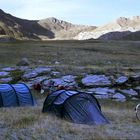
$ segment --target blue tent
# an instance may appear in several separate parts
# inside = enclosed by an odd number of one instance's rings
[[[95,97],[91,94],[86,93],[77,91],[64,90],[60,90],[49,94],[44,103],[43,109],[42,111],[43,113],[47,112],[55,114],[55,115],[68,120],[75,123],[87,124],[91,125],[92,124],[104,124],[108,123],[108,121],[102,113],[101,110],[99,103]]]
[[[0,107],[4,107],[17,106],[31,106],[35,105],[35,101],[31,93],[29,88],[24,84],[0,84]]]

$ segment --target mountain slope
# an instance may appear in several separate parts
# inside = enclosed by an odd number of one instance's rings
[[[131,33],[131,32],[135,32],[140,30],[140,16],[136,16],[132,18],[133,19],[122,17],[118,18],[117,20],[103,26],[101,26],[92,31],[88,32],[82,32],[78,34],[79,35],[74,38],[81,40],[86,39],[92,39],[90,38],[97,39],[115,39],[117,37],[117,39],[122,39],[122,37],[127,35]],[[119,32],[119,36],[117,36],[117,32]]]
[[[43,27],[50,30],[51,31],[55,34],[55,39],[73,39],[73,37],[74,37],[79,33],[82,31],[88,31],[93,30],[97,27],[93,26],[77,25],[61,20],[59,20],[53,17],[49,18],[38,21],[38,24]]]
[[[80,32],[84,30],[93,29],[91,30],[95,29],[95,26],[88,26],[76,25],[63,21],[59,20],[55,18],[50,18],[42,20],[27,20],[18,18],[4,12],[5,11],[0,10],[0,36],[7,36],[11,38],[15,38],[21,40],[31,40],[31,39],[35,40],[39,40],[54,39],[57,37],[57,38],[64,39],[68,37],[69,38],[67,39],[72,38],[78,34]],[[67,37],[64,35],[67,34]],[[74,33],[70,33],[73,32],[74,30]]]
[[[0,23],[1,35],[5,35],[18,39],[40,39],[39,35],[44,35],[48,37],[49,38],[53,38],[54,36],[54,34],[50,31],[40,26],[37,22],[38,21],[25,20],[17,18],[9,14],[7,14],[1,10],[0,11]]]
[[[17,39],[18,40],[44,40],[53,39],[58,40],[58,39],[62,40],[67,39],[76,39],[80,40],[91,39],[112,40],[140,40],[140,16],[137,16],[130,18],[121,17],[114,21],[103,26],[98,27],[94,26],[92,26],[76,25],[65,21],[59,20],[53,17],[44,19],[42,20],[31,20],[21,19],[13,16],[4,12],[4,11],[0,10],[0,41],[5,41],[9,40],[9,41]]]

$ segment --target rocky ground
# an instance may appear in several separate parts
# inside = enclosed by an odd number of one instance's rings
[[[29,63],[28,59],[24,58],[14,67],[5,67],[0,69],[0,83],[23,83],[27,84],[30,89],[33,89],[35,84],[41,84],[42,88],[47,91],[49,92],[52,90],[56,90],[60,87],[62,87],[66,89],[71,89],[83,91],[93,94],[98,98],[101,99],[110,99],[118,101],[137,100],[140,98],[140,73],[136,73],[132,75],[126,75],[118,74],[106,75],[103,73],[98,74],[82,73],[79,75],[62,75],[60,71],[56,71],[54,67],[41,66],[29,67],[30,63]]]
[[[0,83],[18,83],[22,82],[27,84],[32,89],[37,83],[41,83],[42,87],[48,92],[51,90],[55,90],[62,86],[68,89],[74,89],[88,92],[95,95],[99,100],[103,113],[109,121],[109,124],[101,126],[91,126],[74,124],[60,119],[48,114],[42,114],[42,107],[47,94],[42,95],[37,91],[33,90],[32,94],[37,100],[37,106],[29,107],[0,108],[0,140],[26,139],[29,140],[38,139],[36,140],[56,139],[60,140],[69,139],[81,140],[90,139],[139,139],[140,137],[139,131],[140,127],[139,122],[136,118],[134,107],[139,103],[140,99],[140,52],[139,50],[140,42],[115,42],[117,41],[105,42],[95,41],[89,40],[91,41],[65,41],[43,42],[28,42],[6,43],[0,43]]]

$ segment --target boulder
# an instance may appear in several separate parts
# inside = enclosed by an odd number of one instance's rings
[[[75,80],[75,76],[69,75],[65,76],[60,77],[62,78],[56,78],[48,80],[45,80],[43,83],[43,87],[44,89],[48,89],[49,91],[49,88],[55,90],[56,90],[60,87],[62,87],[66,89],[73,89],[77,87],[77,84]]]
[[[51,72],[51,69],[47,67],[38,67],[34,69],[32,69],[34,70],[30,69],[24,73],[25,74],[21,77],[24,79],[27,79],[28,80],[35,77],[43,75],[45,75]]]
[[[136,96],[138,96],[138,94],[135,90],[131,89],[126,89],[124,90],[119,90],[120,93],[121,91],[121,93],[126,95],[127,96],[131,97]]]
[[[116,78],[116,82],[115,80],[116,84],[120,84],[118,85],[126,83],[128,81],[128,77],[124,76],[120,76],[117,80]]]
[[[65,75],[67,76],[63,76],[62,79],[64,82],[69,83],[76,84],[75,77],[76,79],[76,76],[70,75]]]
[[[117,93],[114,95],[113,96],[112,98],[116,101],[121,101],[122,102],[126,101],[126,97],[120,93]]]
[[[51,76],[56,76],[56,77],[61,75],[61,73],[56,71],[52,71],[51,74]]]
[[[94,94],[99,95],[112,94],[112,95],[115,94],[115,89],[111,89],[107,87],[105,88],[96,88],[88,89],[88,92],[90,92]]]
[[[129,79],[132,81],[140,81],[140,74],[136,74],[132,76],[131,75]]]
[[[3,68],[2,70],[8,72],[14,71],[18,69],[14,67],[5,67],[7,68]]]
[[[112,84],[108,77],[104,75],[88,75],[82,79],[82,84],[85,86],[91,87],[100,86],[110,86]]]
[[[4,84],[11,82],[13,80],[12,77],[8,77],[6,78],[2,78],[0,79],[0,83],[6,83]]]
[[[66,75],[68,76],[63,76],[60,78],[52,79],[53,83],[54,81],[54,86],[59,86],[60,85],[66,87],[77,86],[77,84],[75,80],[76,77],[71,75]]]
[[[94,88],[88,89],[88,91],[87,92],[91,94],[92,94],[99,99],[107,99],[112,98],[112,97],[115,93],[115,89],[111,89],[107,87],[105,88]]]
[[[40,84],[44,81],[47,81],[47,79],[51,78],[47,76],[41,76],[37,77],[34,78],[28,80],[30,81],[25,82],[25,84],[31,89],[33,89],[33,86],[36,84]]]
[[[139,99],[135,97],[132,97],[131,100],[136,101],[140,100]]]
[[[1,71],[0,74],[1,79],[2,77],[6,77],[9,76],[10,73],[5,71]]]
[[[108,94],[103,94],[105,95],[96,95],[94,96],[98,99],[109,99],[109,98]]]
[[[24,72],[29,70],[29,67],[27,66],[21,66],[20,65],[19,70],[24,71]]]
[[[55,64],[58,65],[61,63],[59,61],[55,61]]]
[[[46,76],[38,76],[40,77],[36,77],[29,80],[29,82],[32,82],[32,84],[39,83],[40,83],[45,80],[50,79],[50,77]]]
[[[30,64],[29,60],[26,58],[22,58],[17,64],[17,66],[29,66]]]

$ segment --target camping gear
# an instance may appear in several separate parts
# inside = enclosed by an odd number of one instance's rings
[[[135,110],[137,120],[140,121],[140,103],[136,105]]]
[[[96,98],[91,94],[77,91],[65,90],[61,90],[53,92],[47,96],[44,103],[42,112],[44,113],[47,112],[54,113],[55,115],[68,120],[75,123],[86,124],[92,125],[93,124],[104,124],[108,123],[108,121],[104,116],[101,111],[101,108]]]
[[[19,106],[34,106],[36,104],[34,99],[29,88],[24,84],[0,84],[0,107],[4,107]]]

